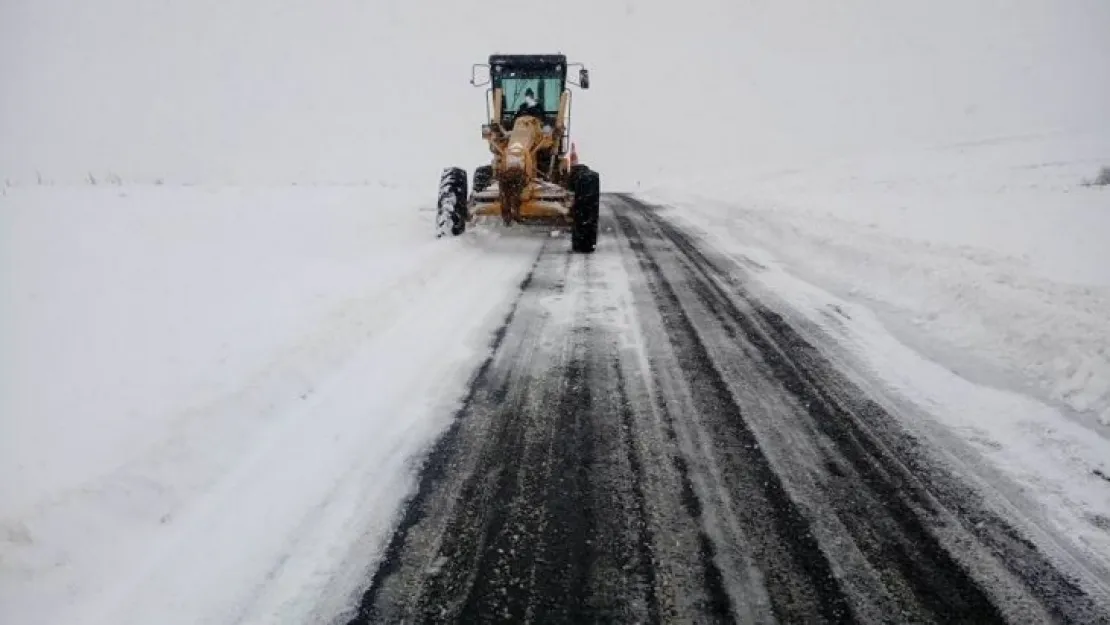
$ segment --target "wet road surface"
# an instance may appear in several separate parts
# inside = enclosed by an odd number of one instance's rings
[[[604,196],[599,250],[591,256],[570,254],[565,239],[546,242],[451,427],[428,454],[420,480],[351,623],[525,622],[970,623],[1106,622],[1106,614],[1026,540],[930,457],[929,449],[902,429],[896,417],[849,380],[776,313],[747,292],[743,267],[713,255],[697,241],[631,197]]]

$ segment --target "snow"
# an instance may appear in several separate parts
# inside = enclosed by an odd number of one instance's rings
[[[414,461],[448,422],[450,413],[541,242],[533,240],[436,241],[431,235],[431,216],[410,193],[376,187],[238,189],[130,187],[19,189],[0,199],[4,258],[0,292],[4,302],[0,446],[0,622],[304,622],[321,609],[329,618],[348,607],[412,483]]]
[[[0,622],[301,622],[345,610],[411,484],[411,458],[439,431],[523,270],[533,241],[487,237],[434,242],[428,203],[442,167],[473,167],[489,158],[479,137],[484,93],[467,85],[469,66],[495,52],[561,51],[591,68],[592,89],[575,94],[573,133],[582,160],[601,172],[606,190],[642,190],[679,207],[671,214],[707,231],[722,247],[764,264],[766,286],[805,309],[826,311],[829,300],[854,313],[838,336],[891,384],[1024,485],[1091,549],[1102,544],[1083,516],[1105,513],[1105,485],[1092,483],[1110,418],[1106,189],[1080,186],[1110,163],[1102,128],[1110,102],[1110,4],[1102,0],[929,1],[605,2],[526,3],[519,0],[153,3],[142,0],[0,1],[0,490]],[[799,284],[818,289],[807,309]]]
[[[813,337],[835,353],[848,352],[863,371],[917,408],[933,424],[924,427],[970,475],[979,474],[989,489],[1004,492],[1013,505],[1086,567],[1105,595],[1110,574],[1110,484],[1102,476],[1110,470],[1110,249],[1105,243],[1110,227],[1110,190],[1084,185],[1110,157],[1110,137],[1056,133],[1011,137],[846,158],[814,167],[720,178],[709,176],[661,185],[643,195],[666,207],[663,213],[694,230],[752,272],[758,286],[821,330]]]

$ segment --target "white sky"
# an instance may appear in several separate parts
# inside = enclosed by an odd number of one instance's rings
[[[443,165],[474,167],[487,157],[478,132],[484,115],[483,92],[467,85],[471,66],[491,52],[562,52],[591,67],[593,89],[576,94],[574,132],[583,158],[602,171],[607,188],[690,171],[809,160],[843,151],[874,150],[1106,123],[1110,100],[1110,3],[1105,0],[685,0],[677,2],[345,0],[0,0],[0,176],[32,181],[36,170],[60,181],[113,171],[127,179],[211,182],[376,181],[433,185]]]

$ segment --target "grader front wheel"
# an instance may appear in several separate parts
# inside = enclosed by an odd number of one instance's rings
[[[436,229],[436,237],[442,237],[448,235],[458,236],[465,231],[467,216],[467,172],[460,168],[448,168],[442,171],[440,182],[437,208]]]
[[[584,168],[577,168],[572,174],[571,190],[574,195],[574,201],[572,207],[572,250],[577,253],[590,253],[594,251],[596,246],[598,229],[600,196],[600,178],[597,172]]]

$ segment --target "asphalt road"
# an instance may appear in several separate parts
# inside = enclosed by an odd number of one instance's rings
[[[412,498],[351,623],[444,622],[669,622],[1106,623],[1108,615],[957,477],[933,460],[929,447],[899,427],[900,420],[841,373],[777,313],[748,292],[744,267],[723,259],[631,197],[605,196],[599,249],[593,256],[570,255],[565,239],[546,242],[451,427],[429,454]]]

